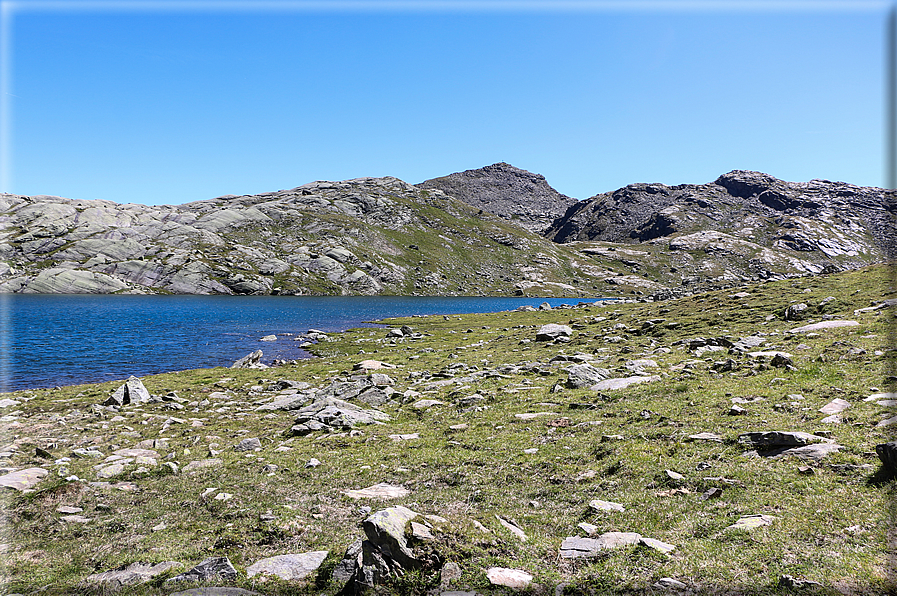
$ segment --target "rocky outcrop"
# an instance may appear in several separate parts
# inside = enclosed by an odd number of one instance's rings
[[[577,200],[560,193],[550,186],[543,176],[501,162],[485,167],[456,173],[422,182],[415,186],[424,189],[437,189],[482,210],[490,212],[525,228],[534,233],[541,234],[548,229],[555,219],[562,216]]]
[[[598,279],[589,271],[578,271],[579,255],[436,189],[423,190],[393,177],[310,183],[292,189],[247,196],[227,196],[175,206],[122,205],[106,201],[0,194],[0,292],[49,293],[119,293],[353,295],[396,294],[453,295],[508,295],[525,292],[542,295],[583,295]],[[568,284],[571,270],[582,283]]]
[[[600,194],[575,204],[545,232],[545,236],[560,243],[601,241],[614,244],[582,247],[587,254],[616,257],[620,264],[633,270],[659,268],[655,281],[698,285],[709,280],[718,286],[785,275],[803,275],[857,268],[896,256],[897,222],[894,217],[897,204],[893,191],[822,180],[800,183],[786,182],[759,172],[736,170],[723,175],[712,183],[696,185],[633,184],[611,192]]]

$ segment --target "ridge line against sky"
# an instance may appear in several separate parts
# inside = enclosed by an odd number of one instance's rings
[[[731,169],[757,169],[786,180],[801,181],[816,177],[840,180],[864,186],[885,186],[886,165],[884,131],[887,113],[885,86],[884,17],[895,3],[872,0],[807,0],[770,1],[760,0],[676,0],[588,1],[562,0],[551,2],[519,0],[436,0],[431,2],[415,0],[335,0],[331,2],[316,0],[262,0],[255,2],[227,0],[109,0],[60,1],[54,0],[1,0],[0,5],[0,160],[0,191],[22,194],[50,194],[83,199],[100,198],[123,203],[169,204],[189,202],[226,194],[254,194],[274,190],[279,186],[289,188],[319,179],[344,179],[371,176],[395,176],[412,183],[458,171],[477,168],[501,161],[545,175],[547,182],[564,194],[581,198],[615,189],[633,182],[704,183]],[[582,90],[602,98],[597,105],[608,111],[596,110],[581,98],[571,113],[581,119],[563,120],[565,104],[552,102],[549,94],[533,93],[532,102],[515,101],[522,89],[510,86],[505,96],[498,87],[488,89],[492,94],[488,102],[478,102],[462,92],[464,110],[458,111],[457,119],[482,117],[481,106],[493,107],[511,103],[522,126],[494,126],[480,138],[472,137],[467,143],[489,145],[478,150],[467,150],[463,141],[456,140],[443,157],[434,156],[425,162],[421,145],[409,147],[415,129],[427,129],[443,112],[452,112],[453,104],[445,102],[428,114],[402,103],[394,112],[383,109],[377,114],[397,127],[405,126],[409,129],[390,135],[388,129],[369,126],[353,145],[351,141],[342,147],[328,146],[321,135],[314,139],[327,147],[324,151],[304,153],[297,151],[291,156],[303,164],[316,158],[323,165],[316,170],[310,163],[300,174],[287,159],[291,147],[284,145],[272,149],[265,162],[261,155],[255,163],[236,154],[230,155],[230,165],[217,166],[214,155],[194,171],[182,166],[189,159],[199,164],[198,154],[215,152],[222,145],[210,144],[204,147],[196,143],[166,161],[159,156],[169,148],[164,142],[128,145],[125,154],[117,156],[105,149],[126,138],[151,137],[152,123],[140,131],[136,120],[128,120],[126,116],[136,112],[120,107],[128,102],[127,90],[114,89],[102,78],[103,68],[120,69],[121,63],[105,62],[109,55],[133,53],[135,70],[152,63],[152,52],[159,52],[173,65],[196,58],[190,52],[202,53],[203,47],[186,45],[165,55],[165,47],[137,46],[128,49],[119,38],[98,49],[78,38],[72,23],[96,25],[98,31],[103,31],[101,22],[124,18],[128,13],[141,14],[153,20],[152,27],[132,23],[136,32],[150,35],[151,27],[166,28],[165,17],[186,19],[204,15],[217,22],[229,16],[243,16],[249,19],[269,15],[297,15],[321,21],[334,32],[358,31],[360,19],[371,19],[375,26],[389,25],[388,20],[394,18],[431,26],[440,18],[461,33],[476,41],[486,28],[480,23],[487,20],[503,36],[500,41],[513,45],[516,32],[543,34],[534,18],[541,17],[553,22],[545,29],[551,39],[543,44],[546,49],[565,44],[568,31],[610,37],[617,45],[610,44],[606,47],[570,44],[570,53],[558,52],[542,62],[535,53],[511,64],[515,74],[525,74],[530,62],[539,64],[541,75],[550,75],[553,68],[563,71],[556,77],[558,93],[571,97],[583,97],[571,92]],[[690,24],[689,20],[723,23],[718,29],[737,27],[744,21],[749,34],[784,28],[777,20],[800,23],[797,19],[813,21],[791,46],[781,45],[779,38],[770,39],[798,55],[808,50],[799,46],[802,41],[815,40],[812,27],[839,32],[828,20],[835,17],[858,22],[855,33],[849,24],[842,27],[858,40],[874,35],[879,41],[878,56],[867,51],[856,64],[862,72],[862,83],[854,83],[858,93],[840,98],[844,102],[851,102],[864,95],[857,106],[844,104],[843,112],[828,110],[827,114],[844,114],[844,120],[826,119],[819,112],[814,123],[822,125],[820,130],[805,129],[797,133],[806,137],[801,144],[788,142],[787,135],[773,139],[766,151],[752,137],[750,127],[737,131],[732,145],[751,145],[750,159],[739,159],[731,146],[698,154],[698,147],[690,147],[678,155],[676,136],[688,145],[687,133],[701,126],[677,128],[677,117],[699,126],[701,109],[724,122],[713,103],[696,107],[693,113],[685,103],[670,110],[667,118],[663,118],[663,104],[676,95],[659,96],[656,103],[635,99],[639,105],[629,110],[625,102],[606,101],[601,93],[622,81],[624,85],[644,82],[635,77],[628,77],[622,67],[605,79],[582,82],[593,66],[603,68],[617,58],[613,51],[621,52],[618,58],[633,70],[643,69],[647,75],[663,77],[665,73],[653,65],[652,60],[680,68],[682,77],[704,85],[704,81],[689,70],[689,59],[701,64],[691,69],[705,75],[714,71],[702,62],[702,54],[725,53],[730,40],[714,31]],[[33,46],[31,31],[41,31],[41,17],[50,23],[49,28],[72,36],[72,41],[59,42],[60,49],[70,42],[70,47],[97,61],[93,71],[89,64],[82,70],[101,87],[122,93],[121,98],[113,95],[109,102],[120,110],[117,120],[99,110],[65,113],[64,104],[45,101],[39,108],[28,104],[35,95],[19,95],[19,88],[32,86],[37,92],[52,89],[45,82],[31,85],[42,77],[49,61],[31,57]],[[819,163],[818,173],[808,164],[788,165],[800,161],[800,154],[817,148],[821,145],[811,138],[831,137],[832,148],[850,145],[864,149],[852,158],[825,154],[831,164]],[[780,76],[774,83],[788,85],[782,73],[776,73],[776,61],[780,57],[787,61],[791,54],[769,52],[765,62],[750,63],[750,56],[732,53],[734,66],[743,67],[745,61],[754,74],[764,74],[764,68]],[[323,120],[332,117],[328,124],[343,134],[352,128],[343,126],[345,120],[359,119],[360,112],[333,110],[325,103],[307,105]],[[213,125],[203,121],[201,115],[189,115],[191,102],[175,103],[168,97],[172,115],[183,110],[182,130],[195,126],[196,130],[208,133]],[[626,133],[643,134],[641,126],[663,138],[662,147],[652,151],[626,138]],[[593,137],[600,144],[624,141],[623,151],[596,151],[589,156]],[[704,48],[697,47],[683,32],[695,30],[715,39]],[[148,173],[143,180],[135,163],[139,158],[152,163],[159,178],[151,181]],[[519,133],[523,125],[553,120],[555,127],[546,124],[538,127],[539,136],[529,139]],[[449,122],[444,129],[428,130],[443,146],[449,146],[453,124]],[[254,136],[245,130],[239,131],[244,139],[263,143],[279,129],[269,121],[266,135]],[[63,90],[71,90],[83,100],[91,93],[71,78],[61,85]],[[486,81],[484,73],[476,70],[476,58],[493,57],[485,52],[478,56],[475,50],[463,56],[471,65],[480,82]],[[565,19],[572,14],[582,15],[596,26],[592,33]],[[580,52],[597,49],[593,57],[586,57],[565,71],[563,62]],[[727,151],[733,154],[723,167],[702,164]],[[168,126],[175,132],[179,129],[168,116],[157,113],[157,128]],[[334,52],[332,70],[346,67],[346,55]],[[780,116],[784,127],[799,119],[800,109]],[[632,39],[651,46],[648,51],[633,50],[625,45]],[[302,134],[305,122],[297,120],[282,130]],[[211,46],[215,41],[204,26],[195,23],[197,35],[207,37]],[[434,52],[432,56],[442,68],[452,66],[445,56]],[[424,80],[424,85],[430,93],[442,91],[437,82]],[[412,43],[427,41],[423,36],[408,36],[408,48],[417,49]],[[105,161],[109,167],[90,170],[90,162]],[[879,19],[881,31],[875,31],[865,19]],[[731,41],[742,50],[749,47],[737,35]],[[644,37],[639,37],[640,18],[648,23]],[[404,55],[396,52],[397,45],[384,55],[406,59]],[[26,35],[16,29],[19,20],[27,22]],[[607,137],[589,136],[606,130],[618,132]],[[881,167],[857,164],[873,161],[876,153]],[[820,95],[805,106],[824,100],[823,94],[832,90],[820,90]],[[381,152],[393,158],[372,159],[373,152]],[[145,188],[142,193],[128,187],[128,181]],[[55,122],[56,127],[40,125],[41,118]],[[69,125],[73,131],[90,134],[65,136]],[[851,176],[837,175],[838,171],[862,172]],[[336,167],[334,162],[351,162],[354,166]],[[762,131],[765,118],[758,118],[756,128]],[[836,64],[841,70],[832,72],[852,72],[843,64]],[[482,43],[483,50],[495,51],[497,47]],[[687,48],[679,57],[675,43]],[[753,51],[762,52],[763,38],[756,38],[760,45]],[[578,128],[581,120],[592,116],[593,120]],[[622,126],[614,126],[614,115],[624,122]],[[732,110],[751,110],[750,103]],[[652,92],[651,87],[639,88],[638,93]],[[600,171],[590,175],[578,173],[591,169]],[[690,162],[686,159],[689,150],[696,151]],[[541,110],[537,108],[538,102],[551,104]],[[352,22],[347,26],[336,21],[341,18]],[[662,46],[664,35],[674,41]],[[229,22],[229,30],[239,32],[237,26]],[[690,89],[684,86],[674,91],[688,93]],[[25,58],[18,58],[19,50],[23,45]],[[160,74],[149,67],[147,76]],[[661,165],[664,160],[684,163]],[[264,60],[265,54],[255,54],[255,59]],[[161,174],[171,175],[166,185]],[[869,68],[866,60],[880,63]],[[775,94],[779,90],[772,84],[769,91]],[[849,167],[842,165],[852,159],[856,162]],[[721,99],[732,100],[730,96],[721,93]],[[675,25],[665,25],[664,20],[675,21]],[[526,45],[514,46],[523,53]],[[187,68],[184,76],[196,74]],[[464,83],[463,74],[454,83]],[[387,136],[392,144],[379,141]],[[129,128],[139,133],[128,136]],[[51,149],[60,144],[57,155]],[[384,69],[394,75],[401,71]],[[677,83],[671,75],[666,82]],[[758,95],[754,106],[764,99]],[[480,130],[461,125],[475,133]],[[244,170],[246,175],[242,177],[235,173]],[[763,167],[767,163],[784,165]],[[617,36],[616,26],[624,31]],[[807,74],[795,69],[797,76]],[[45,180],[47,188],[38,188]],[[280,161],[277,168],[269,164]],[[21,177],[27,181],[16,185]],[[614,21],[612,27],[603,21]],[[210,79],[212,86],[220,82]],[[805,97],[794,100],[808,102]],[[327,40],[324,35],[315,41]],[[796,60],[795,64],[810,64]],[[550,148],[538,148],[540,143]],[[636,173],[626,175],[628,169]],[[565,134],[558,133],[564,127]]]

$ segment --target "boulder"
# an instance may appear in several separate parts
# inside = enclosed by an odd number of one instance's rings
[[[793,334],[798,333],[814,332],[815,331],[857,326],[860,324],[856,321],[844,320],[829,320],[798,327],[790,330],[789,333]]]
[[[179,562],[169,561],[157,564],[137,562],[108,571],[90,575],[83,581],[88,584],[102,584],[112,591],[122,587],[146,583],[174,568],[182,566]]]
[[[578,388],[589,387],[603,380],[607,379],[610,375],[610,371],[606,369],[594,367],[588,364],[575,364],[565,369],[568,374],[566,385],[570,388]]]
[[[176,576],[165,581],[165,584],[169,583],[189,581],[227,580],[231,581],[237,578],[237,572],[227,557],[213,557],[205,560],[185,573]]]
[[[497,567],[493,567],[486,570],[487,577],[492,585],[509,587],[513,589],[524,589],[528,587],[533,579],[532,575],[523,570]]]
[[[658,381],[662,378],[656,374],[649,376],[636,376],[620,378],[605,379],[591,386],[590,389],[594,391],[615,390],[624,389],[632,385]]]
[[[257,350],[241,358],[233,363],[230,368],[241,369],[265,369],[269,367],[261,363],[260,361],[263,355],[262,350]]]
[[[120,386],[103,404],[107,406],[112,405],[120,406],[132,404],[139,404],[148,402],[152,400],[151,395],[142,383],[137,377],[131,376],[126,383]]]
[[[400,498],[408,495],[411,492],[403,487],[391,485],[387,483],[380,483],[363,489],[344,491],[344,494],[354,499],[367,498],[389,499],[396,498]]]
[[[759,432],[750,432],[739,435],[737,440],[739,443],[761,448],[791,447],[808,445],[816,443],[835,443],[832,439],[800,431],[789,432],[785,431],[763,431]]]
[[[572,330],[568,325],[552,324],[546,324],[541,327],[537,333],[536,338],[537,341],[553,341],[562,338],[569,338],[572,334]]]
[[[897,475],[897,440],[885,443],[876,445],[875,450],[881,461],[884,469],[892,475]]]
[[[411,569],[420,565],[420,561],[415,557],[412,549],[408,544],[405,535],[405,529],[409,522],[418,517],[417,513],[403,506],[396,506],[376,512],[363,521],[362,527],[369,542],[381,552],[385,557],[398,563],[402,568]]]
[[[248,578],[259,574],[272,574],[286,581],[303,579],[316,571],[327,557],[329,551],[316,551],[300,554],[285,554],[263,559],[246,568]]]
[[[0,487],[10,488],[15,490],[22,491],[29,490],[49,474],[48,470],[37,467],[25,469],[11,472],[0,476]]]

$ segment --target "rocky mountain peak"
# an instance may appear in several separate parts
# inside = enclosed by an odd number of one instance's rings
[[[563,195],[549,185],[544,176],[521,169],[505,162],[499,162],[485,167],[456,173],[422,182],[416,186],[424,190],[437,189],[475,207],[492,213],[517,224],[537,234],[543,233],[551,224],[553,220],[563,215],[570,206],[576,203],[576,199]]]
[[[734,170],[718,177],[713,184],[724,187],[730,195],[742,198],[748,198],[761,193],[766,190],[777,187],[784,187],[786,183],[770,175],[760,172],[745,170]]]

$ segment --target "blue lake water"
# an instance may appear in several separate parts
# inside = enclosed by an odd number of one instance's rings
[[[250,352],[262,348],[266,364],[275,359],[296,359],[310,356],[289,336],[274,342],[259,342],[260,337],[271,334],[305,334],[310,328],[333,332],[370,325],[369,321],[398,316],[495,312],[512,310],[522,305],[577,303],[578,299],[537,298],[423,297],[169,296],[89,295],[0,295],[0,391],[106,381],[179,370],[226,366]]]

